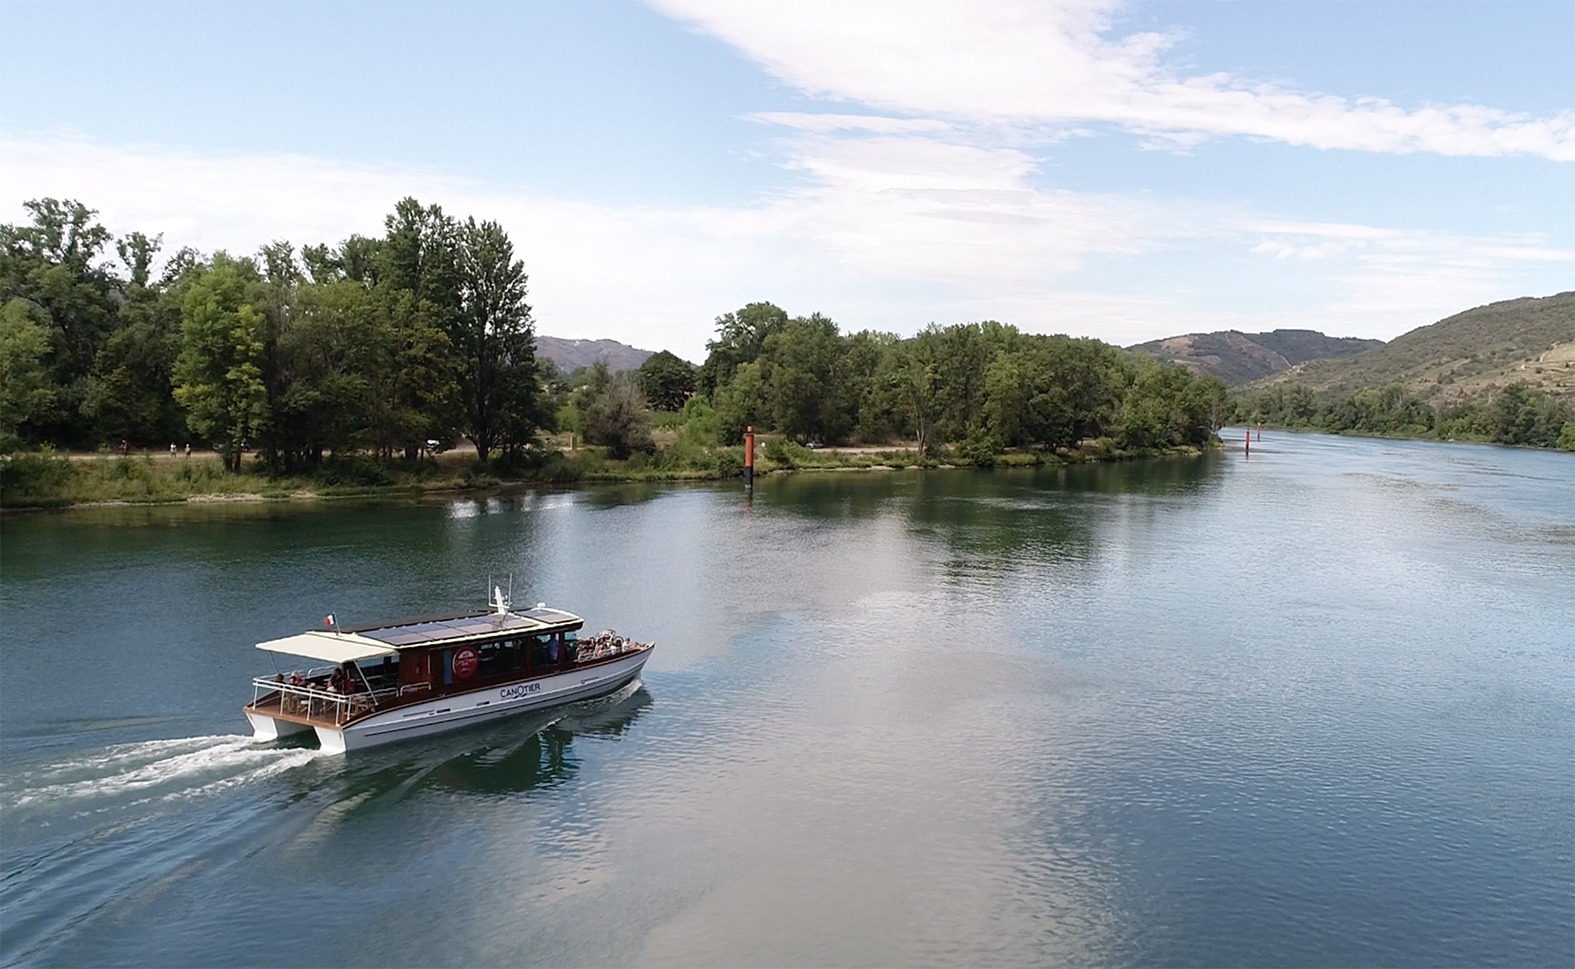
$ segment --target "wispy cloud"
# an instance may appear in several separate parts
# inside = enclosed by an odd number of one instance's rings
[[[1522,155],[1575,161],[1575,110],[1547,117],[1471,104],[1421,104],[1407,107],[1358,92],[1342,95],[1299,90],[1277,83],[1224,73],[1188,74],[1165,61],[1177,38],[1158,32],[1120,33],[1113,27],[1120,0],[998,0],[992,3],[934,2],[921,3],[808,0],[780,4],[738,3],[727,0],[653,0],[654,5],[739,49],[779,79],[811,95],[924,118],[1047,128],[1102,122],[1148,137],[1152,145],[1190,146],[1210,137],[1241,136],[1325,149],[1488,157]]]
[[[377,235],[397,199],[409,195],[504,224],[531,274],[532,300],[541,332],[573,337],[607,337],[700,359],[715,316],[749,301],[769,298],[795,313],[823,310],[847,327],[911,332],[927,323],[995,318],[1038,332],[1072,332],[1125,344],[1193,330],[1298,326],[1383,338],[1489,299],[1553,291],[1547,281],[1575,267],[1575,253],[1533,236],[1478,237],[1355,224],[1300,222],[1143,195],[1078,193],[1035,186],[1035,158],[1013,147],[956,144],[943,137],[891,134],[878,121],[828,132],[791,127],[782,150],[802,181],[747,206],[615,207],[548,197],[517,187],[484,184],[423,168],[355,164],[284,154],[206,154],[159,145],[112,145],[72,135],[0,136],[0,183],[18,189],[0,221],[19,221],[23,198],[71,196],[99,209],[112,231],[165,232],[167,245],[250,252],[269,240],[335,243],[354,233]],[[1273,294],[1260,299],[1238,293],[1243,279],[1256,280]]]

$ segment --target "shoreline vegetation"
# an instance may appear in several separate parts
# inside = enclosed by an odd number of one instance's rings
[[[253,461],[244,462],[240,473],[227,472],[218,456],[210,452],[171,456],[149,450],[131,454],[31,452],[9,456],[0,471],[0,510],[6,513],[86,507],[329,500],[360,498],[409,498],[433,495],[503,492],[520,488],[654,482],[715,482],[739,479],[743,447],[716,448],[708,465],[685,467],[661,466],[639,454],[624,460],[610,458],[601,447],[544,452],[538,460],[508,471],[479,464],[471,449],[462,449],[387,467],[356,456],[325,463],[326,474],[270,477]],[[815,449],[763,435],[755,464],[757,476],[803,473],[1044,467],[1172,457],[1197,457],[1220,446],[1217,441],[1204,447],[1179,446],[1141,453],[1122,451],[1106,440],[1052,454],[1041,450],[1007,451],[980,461],[948,450],[922,458],[912,444]]]
[[[1397,381],[1343,395],[1317,394],[1302,384],[1287,384],[1241,391],[1233,399],[1233,421],[1237,424],[1366,437],[1530,447],[1575,452],[1575,408],[1557,396],[1523,381],[1515,381],[1502,388],[1493,398],[1456,400],[1441,404],[1421,398]]]
[[[524,265],[498,223],[454,216],[406,197],[397,203],[378,236],[353,236],[335,245],[271,241],[251,257],[181,249],[165,258],[162,238],[134,232],[114,237],[80,201],[44,199],[24,203],[32,222],[0,228],[0,508],[91,503],[385,495],[488,490],[512,482],[564,485],[605,481],[718,480],[742,475],[745,429],[761,433],[756,471],[894,467],[1038,465],[1202,452],[1230,413],[1224,383],[1094,339],[1026,333],[997,321],[927,325],[911,336],[845,328],[820,312],[797,317],[766,301],[720,315],[701,366],[662,350],[633,371],[611,373],[603,364],[566,374],[538,356]]]
[[[661,350],[634,371],[612,372],[603,364],[566,374],[538,354],[524,266],[499,223],[457,218],[407,197],[396,204],[378,236],[355,235],[335,245],[270,242],[251,257],[180,249],[163,257],[163,239],[135,232],[116,237],[80,201],[44,199],[24,203],[32,223],[0,226],[0,508],[389,496],[604,482],[723,480],[742,476],[745,428],[760,432],[756,472],[1055,465],[1204,452],[1221,444],[1216,431],[1228,423],[1572,447],[1575,427],[1568,404],[1535,388],[1513,383],[1492,401],[1435,408],[1397,383],[1331,400],[1299,387],[1275,387],[1232,398],[1221,380],[1090,338],[1028,333],[996,320],[925,326],[913,335],[846,329],[820,312],[797,317],[766,301],[719,315],[700,366]]]

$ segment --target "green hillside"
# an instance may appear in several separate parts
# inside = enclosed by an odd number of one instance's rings
[[[1501,388],[1518,381],[1568,400],[1575,400],[1575,290],[1541,298],[1519,298],[1478,307],[1412,331],[1354,357],[1309,361],[1255,382],[1254,388],[1298,383],[1314,391],[1342,395],[1398,383],[1420,400],[1441,404],[1492,397]]]
[[[1249,334],[1238,331],[1226,331],[1178,336],[1136,345],[1128,349],[1149,354],[1164,362],[1180,364],[1196,374],[1221,378],[1228,386],[1236,386],[1283,371],[1295,365],[1320,358],[1351,356],[1381,345],[1381,341],[1331,337],[1315,331],[1278,329],[1270,332]]]

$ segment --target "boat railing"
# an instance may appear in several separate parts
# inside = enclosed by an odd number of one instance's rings
[[[342,723],[353,715],[375,708],[384,700],[399,695],[402,691],[393,687],[368,691],[344,693],[311,683],[295,684],[268,677],[258,677],[253,679],[254,687],[253,707],[257,706],[265,695],[278,693],[277,703],[281,714]]]

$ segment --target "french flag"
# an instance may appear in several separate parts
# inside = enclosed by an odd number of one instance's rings
[[[331,628],[335,625],[335,618],[333,614],[329,614],[324,618],[323,623],[324,627]]]

